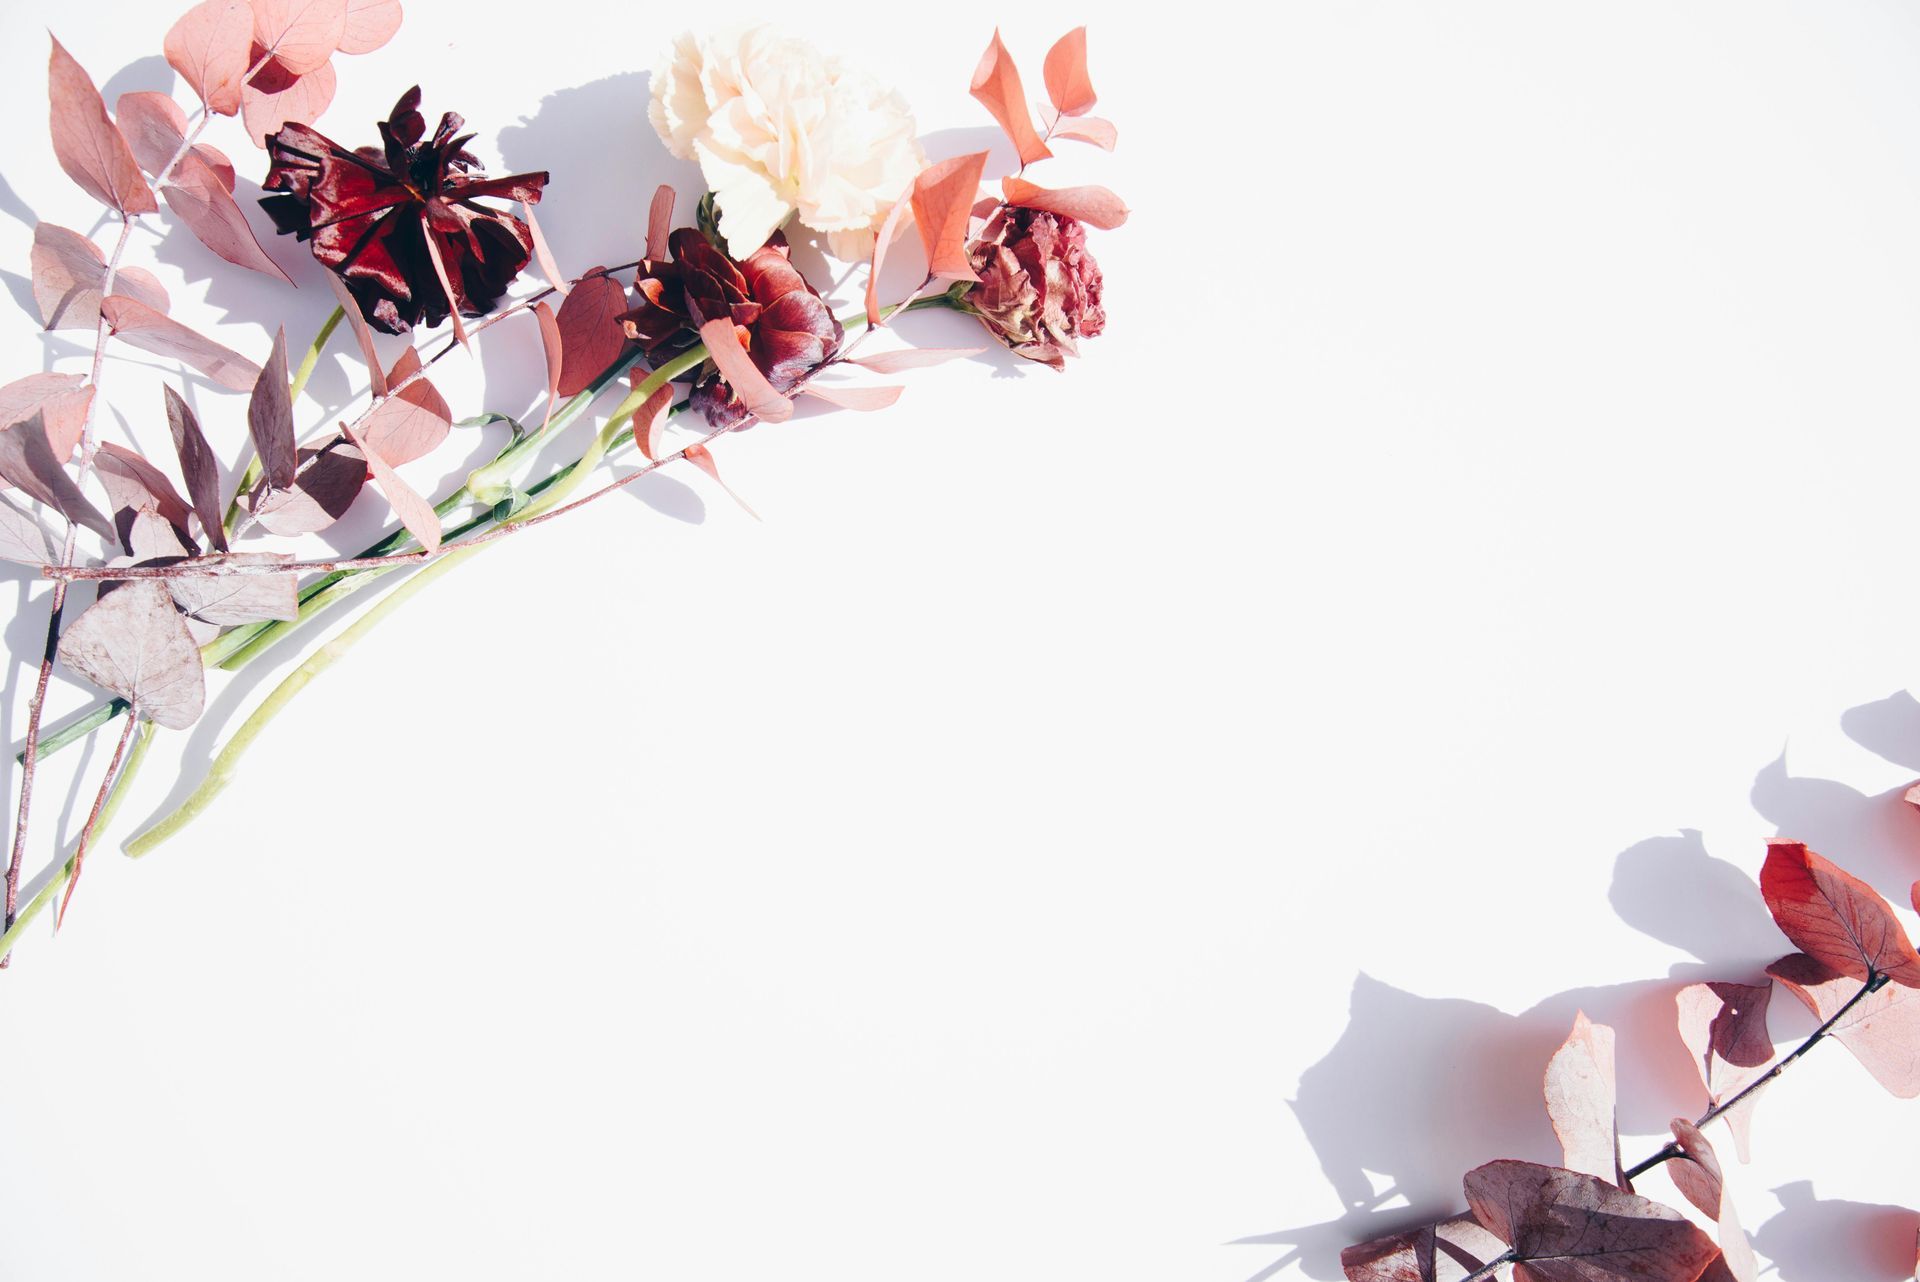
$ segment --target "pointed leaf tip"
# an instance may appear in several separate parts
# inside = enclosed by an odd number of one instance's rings
[[[1048,157],[1051,153],[1034,128],[1031,114],[1018,70],[997,29],[974,71],[970,87],[970,93],[988,109],[1014,144],[1022,167]]]
[[[1049,100],[1062,116],[1080,116],[1096,104],[1096,97],[1087,71],[1086,28],[1082,26],[1069,32],[1053,45],[1047,54],[1044,65],[1044,78]]]

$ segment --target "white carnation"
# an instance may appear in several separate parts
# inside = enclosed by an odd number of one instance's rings
[[[925,163],[911,113],[899,95],[798,38],[761,26],[707,37],[680,35],[652,77],[649,119],[674,156],[698,161],[720,211],[720,232],[736,257],[753,252],[795,212],[803,225],[828,234],[830,251],[844,259],[864,257],[879,224]]]

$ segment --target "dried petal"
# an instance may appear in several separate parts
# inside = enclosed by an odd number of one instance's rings
[[[58,647],[59,658],[75,672],[132,703],[134,714],[169,729],[186,729],[197,720],[205,701],[204,671],[199,652],[167,589],[157,579],[134,580],[100,599],[67,628]]]

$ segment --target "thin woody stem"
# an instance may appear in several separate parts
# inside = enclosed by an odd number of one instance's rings
[[[120,772],[122,762],[138,721],[137,716],[129,716],[118,741],[85,824],[82,830],[67,879],[67,887],[56,916],[56,930],[62,924],[79,880],[87,851]]]

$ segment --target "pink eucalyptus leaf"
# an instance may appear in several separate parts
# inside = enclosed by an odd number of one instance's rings
[[[442,531],[439,519],[432,505],[411,488],[350,424],[343,427],[348,436],[365,454],[373,479],[402,523],[427,552],[437,552],[441,544]]]
[[[445,440],[451,429],[452,417],[447,401],[425,376],[417,378],[380,403],[366,418],[360,434],[364,444],[389,465],[397,467],[428,454]],[[410,347],[399,358],[386,379],[389,386],[397,386],[422,367],[418,351]]]
[[[171,209],[206,247],[229,263],[268,275],[290,284],[291,280],[260,245],[240,208],[214,171],[196,156],[188,155],[176,169],[172,180],[162,188],[162,195]]]
[[[98,600],[68,627],[59,644],[59,657],[71,670],[132,703],[134,714],[169,729],[187,729],[198,719],[205,702],[204,670],[199,652],[166,587],[156,579],[135,580]]]
[[[385,373],[372,337],[372,333],[362,314],[358,303],[352,296],[339,275],[330,271],[322,274],[335,296],[342,312],[351,328],[369,374],[372,392],[375,397],[385,396],[387,391]]]
[[[55,155],[63,170],[90,196],[127,216],[157,211],[157,203],[126,140],[108,116],[104,102],[89,75],[54,38],[49,63],[50,124]]]
[[[560,270],[536,216],[533,204],[522,202],[520,206],[522,219],[527,228],[532,245],[533,255],[549,284],[564,298],[572,288]]]
[[[1011,205],[1048,211],[1107,231],[1123,225],[1130,212],[1116,194],[1104,187],[1093,185],[1056,189],[1040,187],[1016,176],[1003,178],[1002,186],[1006,202]]]
[[[1693,1282],[1720,1252],[1713,1242],[1681,1214],[1592,1176],[1527,1162],[1506,1160],[1489,1163],[1468,1173],[1464,1182],[1468,1203],[1477,1220],[1514,1250],[1514,1282],[1626,1282],[1630,1279]]]
[[[161,560],[170,562],[191,558],[197,551],[181,528],[174,525],[150,507],[118,507],[115,513],[115,525],[121,531],[123,544],[133,564],[141,564]],[[102,591],[111,590],[114,584],[103,584]]]
[[[899,385],[853,387],[841,385],[824,385],[816,381],[810,381],[801,389],[806,393],[842,409],[861,412],[869,412],[888,408],[897,402],[905,389]]]
[[[700,335],[722,378],[745,405],[749,413],[768,423],[783,422],[793,414],[793,404],[775,390],[744,349],[731,318],[721,317],[700,326]]]
[[[1758,1267],[1749,1242],[1726,1191],[1722,1170],[1710,1142],[1693,1123],[1683,1118],[1675,1118],[1670,1126],[1683,1156],[1668,1163],[1667,1170],[1676,1187],[1697,1208],[1716,1221],[1726,1276],[1736,1282],[1757,1282]]]
[[[48,330],[68,328],[93,330],[98,325],[102,287],[106,271],[104,255],[91,240],[73,231],[48,223],[36,225],[31,259],[33,292],[41,321]],[[170,300],[159,282],[144,270],[122,267],[115,275],[115,290],[163,314],[170,308]]]
[[[882,374],[891,374],[913,369],[933,366],[977,355],[987,349],[980,347],[967,348],[906,348],[848,358],[848,363]]]
[[[650,205],[647,236],[647,256],[650,260],[659,261],[664,260],[670,251],[668,241],[671,232],[676,193],[671,185],[663,184],[656,188]]]
[[[186,575],[166,580],[176,604],[193,619],[223,627],[270,620],[291,621],[298,618],[298,574],[292,572],[268,574]],[[249,565],[285,564],[293,560],[289,553],[235,553],[223,558],[226,564]]]
[[[273,491],[262,481],[248,497],[248,509],[260,525],[270,533],[289,537],[321,531],[333,525],[347,511],[368,480],[368,462],[364,453],[343,436],[333,436],[314,447],[303,447],[299,453],[299,467],[292,487]]]
[[[242,111],[245,130],[256,146],[265,147],[265,138],[289,123],[312,124],[329,106],[336,91],[337,79],[330,62],[307,74],[298,76],[260,74],[242,88]]]
[[[637,449],[651,462],[657,462],[661,456],[661,435],[674,399],[673,387],[669,384],[664,384],[653,390],[632,417],[631,428]],[[641,367],[635,366],[629,376],[636,386],[646,377]]]
[[[1046,56],[1044,67],[1044,80],[1049,99],[1056,110],[1064,116],[1081,116],[1096,104],[1096,96],[1088,74],[1086,48],[1086,28],[1082,26],[1074,29],[1055,43]]]
[[[534,311],[541,337],[547,376],[547,402],[541,430],[550,422],[558,402],[564,361],[564,342],[558,321],[551,307],[543,301],[535,304]]]
[[[31,512],[0,495],[0,560],[33,566],[43,566],[59,563],[62,548],[59,541],[50,529]]]
[[[990,111],[1014,145],[1023,166],[1050,156],[1050,152],[1035,130],[1019,73],[997,30],[976,68],[970,86],[970,93]]]
[[[1544,1092],[1551,1125],[1562,1144],[1565,1168],[1621,1184],[1616,1122],[1615,1038],[1613,1028],[1593,1023],[1579,1011],[1569,1037],[1550,1059],[1544,1077]]]
[[[627,342],[620,319],[628,309],[626,287],[596,266],[578,282],[559,307],[556,319],[561,336],[563,359],[556,394],[566,399],[582,391],[617,361]]]
[[[339,52],[353,55],[362,55],[380,49],[396,34],[403,21],[403,10],[399,0],[348,0],[342,34],[338,43]]]
[[[286,489],[292,484],[297,467],[297,446],[291,403],[284,328],[277,330],[268,361],[255,380],[248,408],[249,429],[268,486],[276,490]]]
[[[1113,123],[1102,118],[1093,116],[1071,117],[1063,116],[1055,122],[1052,132],[1053,139],[1067,139],[1089,143],[1110,152],[1117,146],[1117,129]]]
[[[954,280],[978,280],[969,261],[968,244],[973,209],[988,153],[979,152],[939,162],[922,171],[915,180],[910,205],[933,276]]]
[[[94,457],[94,467],[114,509],[150,509],[168,524],[184,532],[189,527],[189,508],[167,476],[138,453],[114,443],[100,443]]]
[[[745,512],[757,521],[761,519],[756,511],[736,492],[725,482],[710,451],[704,445],[696,444],[687,447],[682,453],[685,458],[715,481],[729,497]]]
[[[12,425],[40,415],[45,426],[51,451],[56,460],[64,463],[73,453],[83,434],[88,410],[94,393],[81,374],[42,373],[26,376],[0,387],[0,426]]]
[[[1896,984],[1920,988],[1920,957],[1885,900],[1872,888],[1798,842],[1771,840],[1760,878],[1762,894],[1778,925],[1796,947],[1842,974],[1864,980],[1870,970],[1890,976]]]
[[[1875,1080],[1900,1099],[1920,1097],[1920,993],[1891,982],[1855,1004],[1829,1034],[1849,1049]],[[1860,979],[1842,974],[1806,954],[1796,952],[1770,965],[1767,972],[1787,988],[1824,1023],[1838,1012],[1863,987]]]
[[[174,321],[132,297],[116,294],[103,299],[101,307],[116,338],[143,350],[184,363],[230,391],[252,390],[261,368],[235,352]]]
[[[295,76],[305,76],[328,64],[345,34],[348,0],[250,0],[253,11],[253,41],[288,73]]]
[[[460,296],[453,287],[441,250],[438,237],[430,234],[424,236],[421,241],[447,302],[447,314],[456,339],[464,347],[470,347],[470,337],[461,315]]]
[[[193,509],[199,518],[204,537],[221,552],[227,549],[220,492],[220,471],[218,461],[204,435],[192,410],[171,386],[165,386],[163,391],[170,432]]]
[[[135,91],[122,94],[115,104],[115,121],[143,170],[156,177],[171,164],[183,145],[189,127],[185,114],[171,96],[153,91]],[[217,149],[205,144],[195,144],[186,154],[197,158],[215,173],[224,190],[230,194],[235,187],[236,177],[230,161]]]
[[[53,451],[42,415],[37,413],[0,431],[0,478],[42,503],[60,512],[71,522],[84,526],[110,542],[116,537],[114,527],[85,496]]]
[[[878,298],[878,287],[881,270],[892,244],[904,230],[904,219],[911,215],[914,184],[910,186],[890,209],[875,237],[870,255],[869,270],[865,287],[865,314],[870,325],[877,328],[886,322]]]
[[[1464,1213],[1439,1222],[1403,1231],[1342,1250],[1341,1263],[1348,1282],[1461,1282],[1488,1261],[1504,1253],[1505,1245],[1468,1215]]]
[[[1677,994],[1678,1029],[1706,1088],[1709,1105],[1716,1106],[1735,1095],[1763,1075],[1774,1054],[1766,1020],[1772,985],[1749,986],[1724,981],[1689,985]],[[1749,1096],[1723,1114],[1741,1161],[1749,1161],[1751,1118],[1757,1096]]]
[[[168,30],[162,45],[167,60],[195,92],[210,111],[231,117],[240,111],[242,81],[250,64],[254,17],[246,0],[206,0],[190,9]]]

